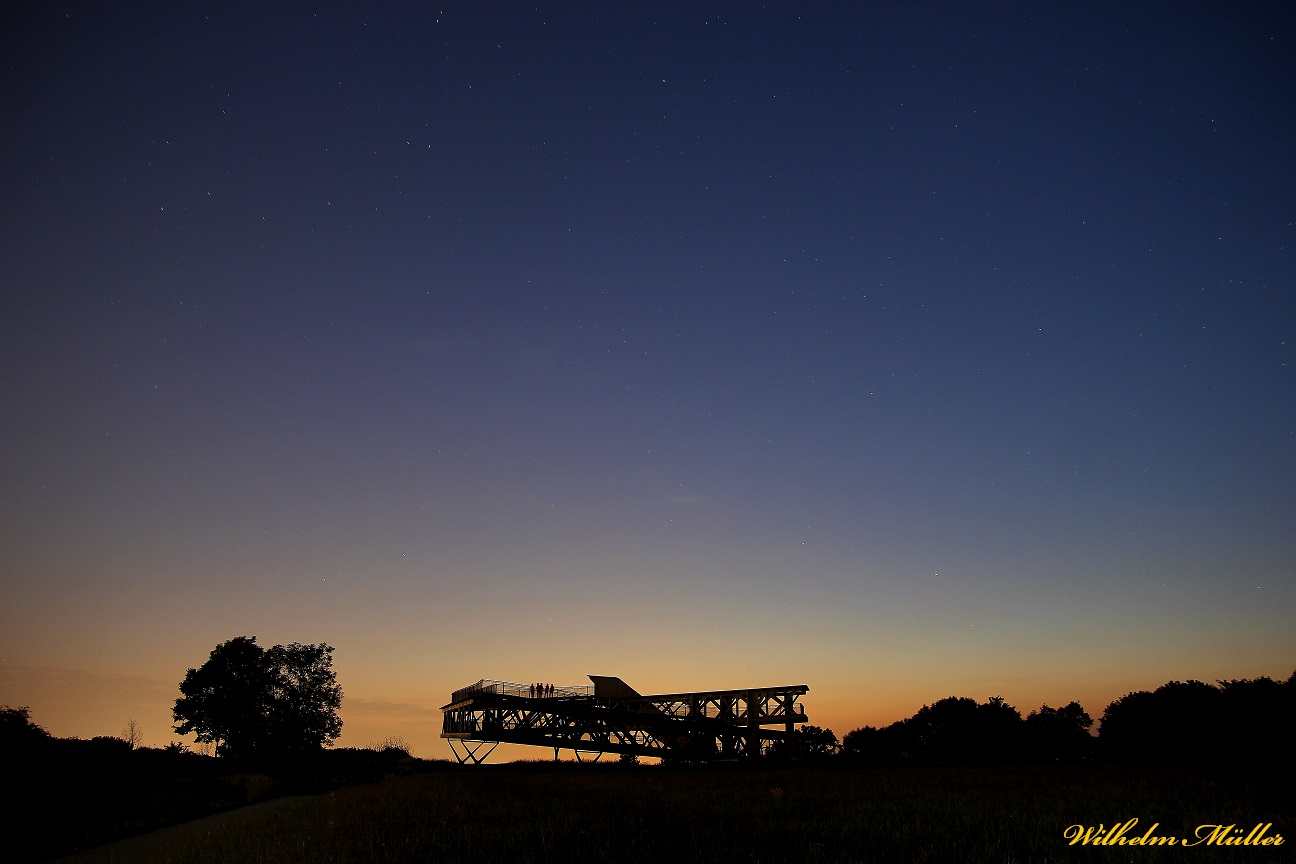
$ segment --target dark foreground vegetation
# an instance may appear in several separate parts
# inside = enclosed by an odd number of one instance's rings
[[[1296,761],[1296,673],[1287,680],[1187,681],[1129,694],[1107,706],[1095,737],[1089,716],[1078,703],[1021,714],[1002,699],[944,698],[887,727],[855,729],[839,743],[833,731],[808,725],[755,765],[554,764],[466,766],[413,759],[403,746],[327,749],[339,695],[328,662],[328,646],[287,646],[285,657],[315,652],[282,675],[276,653],[243,638],[220,645],[202,670],[191,670],[175,715],[223,756],[201,756],[178,744],[162,750],[138,747],[133,720],[123,738],[57,739],[32,722],[27,709],[0,708],[0,753],[17,800],[7,808],[5,860],[40,861],[277,796],[310,795],[156,848],[145,861],[380,862],[462,861],[561,862],[1028,861],[1295,860],[1296,841],[1277,842],[1296,829],[1290,777]],[[1152,834],[1190,842],[1152,847],[1072,842],[1082,833],[1097,842],[1123,824],[1126,840]],[[1232,841],[1268,838],[1266,846],[1206,843],[1203,836]]]
[[[1142,847],[1069,845],[1065,833],[1070,825],[1109,826],[1137,818],[1138,836],[1157,823],[1156,835],[1191,838],[1203,824],[1235,824],[1249,832],[1256,823],[1272,823],[1268,836],[1291,831],[1296,817],[1287,777],[1260,765],[1110,765],[1076,764],[859,769],[833,765],[775,768],[530,764],[458,766],[294,801],[280,809],[228,822],[200,835],[175,840],[137,859],[146,862],[358,862],[618,862],[943,862],[1245,862],[1290,860],[1291,845],[1260,847]]]
[[[4,809],[5,838],[0,861],[41,861],[281,795],[322,793],[349,785],[374,782],[415,771],[420,763],[400,749],[368,750],[345,749],[323,750],[271,762],[204,756],[178,746],[161,749],[134,747],[125,739],[104,736],[89,740],[56,738],[31,721],[26,709],[0,708],[0,749],[11,800]]]

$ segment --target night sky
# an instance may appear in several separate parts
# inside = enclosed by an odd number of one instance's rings
[[[1023,712],[1076,699],[1096,718],[1114,697],[1179,678],[1287,677],[1296,666],[1296,26],[1287,3],[812,3],[48,4],[2,13],[0,58],[0,703],[31,706],[33,719],[58,736],[116,735],[134,717],[153,746],[172,740],[170,711],[185,671],[234,635],[334,645],[347,747],[401,735],[423,756],[447,756],[438,707],[478,677],[577,684],[589,673],[621,676],[644,693],[806,683],[809,721],[838,732],[895,721],[944,696],[1005,697]]]

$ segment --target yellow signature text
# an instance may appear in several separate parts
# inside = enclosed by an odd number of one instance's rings
[[[1282,846],[1285,840],[1280,833],[1271,833],[1272,823],[1258,823],[1249,830],[1235,824],[1202,824],[1197,827],[1190,838],[1158,834],[1159,822],[1155,822],[1140,834],[1138,830],[1138,818],[1132,818],[1122,823],[1102,824],[1096,826],[1070,825],[1062,832],[1069,845],[1108,846],[1181,846],[1185,847],[1204,846]]]

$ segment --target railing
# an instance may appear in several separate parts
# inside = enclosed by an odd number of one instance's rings
[[[451,701],[457,703],[479,694],[492,694],[531,699],[564,699],[593,697],[595,689],[593,685],[569,685],[523,684],[493,679],[481,679],[473,684],[456,690],[452,694]],[[648,696],[613,700],[621,703],[652,705],[656,711],[673,717],[684,718],[691,716],[692,701],[678,698],[661,699]],[[776,699],[771,698],[764,702],[760,715],[762,724],[776,723],[786,721],[805,722],[806,716],[802,703],[794,701],[790,713],[784,704]],[[725,718],[740,721],[745,720],[750,707],[743,691],[733,691],[737,697]],[[721,718],[721,710],[711,699],[702,699],[696,707],[700,716],[711,718]],[[764,696],[767,691],[750,691]]]
[[[482,693],[488,693],[527,698],[568,698],[592,696],[594,691],[593,685],[575,685],[521,684],[490,679],[482,679],[475,683],[452,692],[451,702],[458,702]]]

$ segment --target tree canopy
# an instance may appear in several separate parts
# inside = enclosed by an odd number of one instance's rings
[[[1087,731],[1093,722],[1075,701],[1057,710],[1046,705],[1023,720],[1020,713],[1002,697],[993,696],[983,703],[964,697],[950,697],[924,706],[912,716],[883,728],[868,726],[849,732],[842,741],[842,753],[850,760],[867,764],[966,764],[1014,762],[1024,760],[1084,759],[1091,753],[1092,741]]]
[[[180,685],[181,696],[173,708],[176,733],[196,735],[196,741],[214,743],[217,755],[247,758],[278,758],[318,749],[338,738],[343,724],[337,714],[343,694],[331,665],[331,645],[277,645],[267,650],[257,646],[255,637],[237,637],[216,646],[202,667],[189,669]]]
[[[14,708],[6,705],[0,707],[0,752],[9,755],[10,751],[16,751],[50,739],[49,733],[31,720],[30,709],[26,706]]]
[[[1266,759],[1272,761],[1289,761],[1296,757],[1296,745],[1289,731],[1296,726],[1296,672],[1285,682],[1277,682],[1267,677],[1221,681],[1214,685],[1197,680],[1171,681],[1152,691],[1133,691],[1109,704],[1100,722],[1099,740],[1104,753],[1113,758],[1145,761],[1176,760]]]
[[[845,759],[861,764],[892,765],[1043,761],[1074,761],[1090,759],[1152,761],[1253,760],[1280,763],[1296,761],[1296,740],[1289,731],[1296,726],[1296,671],[1284,683],[1267,678],[1225,680],[1213,685],[1198,680],[1171,681],[1152,691],[1133,691],[1107,705],[1096,738],[1090,733],[1095,722],[1077,701],[1055,709],[1046,704],[1023,719],[1016,709],[998,696],[979,704],[974,699],[950,697],[922,707],[915,715],[881,728],[868,726],[850,731],[842,741],[841,752]]]

